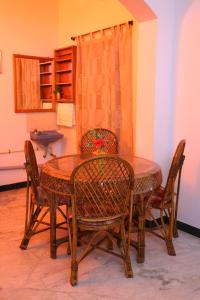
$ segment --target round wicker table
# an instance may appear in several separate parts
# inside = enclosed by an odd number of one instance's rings
[[[142,158],[134,156],[126,156],[120,155],[120,157],[128,161],[132,166],[134,170],[134,194],[137,195],[139,212],[138,233],[138,239],[137,243],[132,242],[137,249],[137,262],[139,263],[144,262],[145,254],[145,225],[144,227],[145,219],[145,202],[144,200],[146,196],[160,186],[162,182],[162,175],[161,170],[159,165],[152,161]],[[70,177],[73,169],[86,160],[95,156],[90,154],[78,154],[76,155],[71,155],[59,157],[53,159],[47,162],[42,166],[40,176],[41,174],[41,186],[50,192],[55,193],[57,197],[62,196],[66,197],[70,200],[71,190]]]

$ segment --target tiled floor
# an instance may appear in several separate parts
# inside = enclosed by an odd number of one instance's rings
[[[0,300],[61,300],[82,299],[86,300],[107,299],[116,299],[120,300],[124,299],[137,300],[139,299],[148,300],[152,299],[157,300],[167,299],[168,300],[200,300],[200,239],[194,237],[186,233],[180,232],[180,237],[173,242],[178,256],[172,257],[167,255],[164,243],[159,239],[151,235],[147,234],[146,241],[146,259],[144,264],[137,264],[135,250],[131,248],[131,257],[134,274],[134,278],[130,279],[125,278],[123,271],[123,265],[119,259],[102,252],[95,251],[79,265],[79,282],[77,286],[73,287],[69,284],[70,264],[70,258],[66,253],[66,246],[62,244],[58,250],[58,257],[55,261],[49,258],[49,233],[46,232],[32,238],[27,251],[20,250],[19,246],[23,233],[25,206],[25,189],[19,189],[0,193]]]

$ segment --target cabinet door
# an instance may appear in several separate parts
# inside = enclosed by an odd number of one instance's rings
[[[36,112],[51,111],[55,111],[55,103],[53,95],[54,85],[54,68],[53,70],[54,62],[53,64],[54,58],[25,55],[17,54],[13,54],[14,79],[15,103],[15,112]]]

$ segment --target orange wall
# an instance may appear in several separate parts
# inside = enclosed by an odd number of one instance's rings
[[[76,0],[74,1],[58,0],[59,6],[59,42],[60,46],[73,43],[69,37],[79,35],[110,26],[132,20],[133,16],[119,1],[113,0],[104,1],[94,0]]]

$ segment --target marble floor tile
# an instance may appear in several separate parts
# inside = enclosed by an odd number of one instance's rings
[[[177,255],[175,257],[167,255],[166,249],[163,241],[147,233],[146,238],[146,256],[145,263],[141,264],[136,264],[136,253],[135,249],[131,248],[131,257],[134,274],[134,278],[126,279],[124,274],[122,261],[117,258],[97,250],[90,254],[79,266],[79,281],[77,287],[71,287],[69,282],[70,270],[70,256],[67,255],[65,243],[58,248],[58,257],[54,260],[49,257],[49,232],[45,232],[38,235],[34,236],[30,242],[27,250],[21,250],[19,246],[23,235],[25,210],[25,189],[19,189],[0,193],[0,300],[74,300],[78,299],[89,300],[123,300],[174,300],[200,300],[200,239],[183,232],[179,231],[179,238],[173,240]]]

